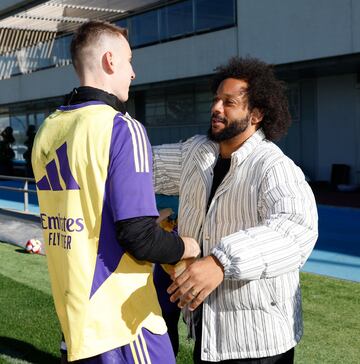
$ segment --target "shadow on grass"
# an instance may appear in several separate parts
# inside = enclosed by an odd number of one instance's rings
[[[18,359],[28,361],[32,363],[47,364],[58,363],[60,362],[60,358],[38,349],[29,343],[12,338],[0,336],[0,355],[3,354],[10,358],[14,359]]]
[[[29,254],[25,249],[21,248],[17,249],[14,250],[18,253],[25,254]]]

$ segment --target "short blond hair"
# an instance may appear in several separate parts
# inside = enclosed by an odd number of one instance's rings
[[[93,44],[96,44],[102,35],[118,36],[122,36],[126,39],[128,39],[128,33],[127,29],[119,27],[110,23],[103,21],[94,20],[85,23],[80,26],[74,34],[73,37],[70,48],[72,61],[74,68],[78,71],[80,67],[79,66],[81,63],[81,56],[82,50]]]

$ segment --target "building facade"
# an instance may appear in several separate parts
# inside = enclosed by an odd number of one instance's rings
[[[211,103],[210,80],[215,68],[233,56],[253,56],[273,64],[279,77],[287,82],[290,107],[293,121],[288,135],[278,144],[303,170],[312,181],[330,181],[334,165],[346,166],[350,173],[343,178],[343,183],[360,184],[360,2],[349,0],[320,0],[316,1],[276,0],[185,0],[179,1],[138,1],[139,7],[128,12],[119,13],[111,21],[128,28],[133,49],[133,62],[136,78],[132,85],[128,111],[147,127],[151,142],[155,144],[177,141],[198,133],[204,133],[208,129]],[[16,140],[14,148],[18,159],[22,158],[26,130],[29,124],[39,126],[46,115],[61,103],[62,97],[77,85],[77,79],[71,66],[68,48],[72,32],[58,33],[31,45],[22,46],[15,50],[0,53],[0,130],[9,125],[13,127]]]

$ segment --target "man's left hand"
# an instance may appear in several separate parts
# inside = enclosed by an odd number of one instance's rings
[[[191,312],[198,307],[212,291],[216,289],[224,279],[224,274],[222,265],[219,262],[216,257],[211,255],[197,260],[188,267],[169,287],[167,291],[171,295],[170,299],[172,303],[179,300],[178,306],[181,308],[190,303],[189,308]]]
[[[196,259],[197,258],[190,258],[188,259],[180,260],[179,262],[173,265],[171,264],[162,264],[162,267],[165,271],[170,277],[173,281],[184,272],[187,267],[193,263]]]

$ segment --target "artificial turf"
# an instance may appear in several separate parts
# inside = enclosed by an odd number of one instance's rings
[[[53,305],[48,277],[45,257],[23,253],[23,249],[0,243],[0,363],[22,364],[29,363],[59,363],[59,352],[60,330]],[[359,363],[360,353],[360,342],[359,338],[360,326],[359,314],[360,310],[360,284],[306,273],[302,273],[301,278],[303,297],[303,306],[305,326],[305,335],[296,350],[295,364],[346,364]],[[190,364],[192,360],[192,343],[187,341],[184,324],[180,322],[180,350],[177,362],[181,364]]]
[[[305,326],[304,336],[296,351],[296,364],[306,364],[311,363],[318,364],[353,364],[360,363],[360,283],[329,278],[322,276],[306,273],[302,273],[301,277],[303,298],[303,311]]]

